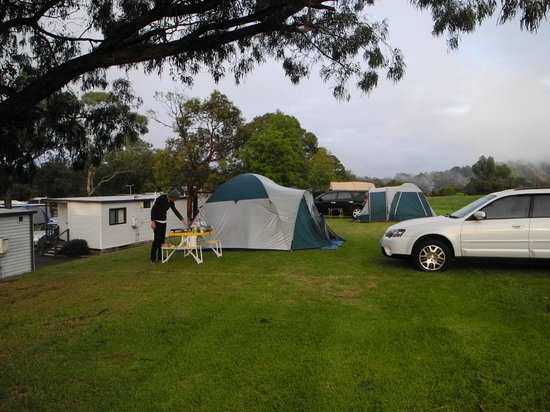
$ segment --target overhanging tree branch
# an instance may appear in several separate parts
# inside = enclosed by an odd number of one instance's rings
[[[254,26],[249,26],[232,31],[199,38],[189,37],[159,45],[137,45],[118,50],[109,50],[97,49],[88,54],[69,61],[53,69],[8,100],[0,103],[0,121],[21,115],[39,101],[65,86],[73,80],[91,70],[110,67],[116,65],[139,63],[155,59],[161,59],[180,54],[191,53],[210,50],[211,48],[230,43],[238,39],[256,35],[265,30],[263,22]]]
[[[21,98],[14,97],[14,101],[0,103],[0,120],[16,117],[29,107],[83,74],[97,69],[126,64],[141,63],[152,59],[161,60],[175,55],[207,50],[263,33],[271,33],[282,27],[281,23],[305,7],[321,7],[324,1],[298,0],[285,2],[277,1],[257,2],[256,9],[240,15],[233,12],[230,18],[217,18],[216,13],[220,13],[224,7],[233,5],[244,9],[239,1],[222,2],[210,0],[189,4],[164,0],[156,2],[153,8],[138,16],[130,19],[120,18],[107,24],[105,33],[108,34],[96,49],[86,54],[67,60],[47,71],[35,82],[28,85],[20,91]],[[48,10],[55,8],[61,8],[64,2],[51,0],[29,17],[9,20],[2,23],[5,31],[25,26],[54,40],[70,42],[77,41],[69,36],[52,33],[44,30],[38,23]],[[171,18],[176,28],[188,27],[188,31],[181,39],[166,42],[169,26],[166,20]],[[204,44],[194,47],[184,47],[191,42]],[[77,39],[95,42],[100,40],[88,37]],[[202,20],[200,15],[209,13],[212,17]],[[131,53],[135,53],[130,59],[126,56]]]
[[[110,175],[102,177],[102,179],[95,185],[93,184],[93,180],[94,174],[88,174],[87,191],[87,195],[90,196],[95,193],[100,186],[112,180],[117,176],[124,173],[128,173],[132,171],[128,169],[126,170],[120,170],[115,172]]]
[[[71,83],[92,72],[85,83],[102,84],[97,69],[145,63],[145,71],[160,70],[164,63],[172,64],[183,82],[190,83],[193,75],[202,67],[209,69],[215,80],[224,75],[226,63],[241,58],[240,62],[231,66],[237,80],[269,56],[282,63],[287,75],[295,82],[310,72],[291,61],[306,55],[314,63],[328,59],[335,63],[330,70],[323,69],[323,76],[334,81],[338,90],[343,90],[351,77],[356,76],[366,91],[376,85],[362,80],[377,70],[386,69],[390,78],[403,71],[404,64],[398,51],[390,48],[391,57],[380,57],[377,41],[356,35],[356,30],[370,22],[362,12],[374,0],[209,0],[186,2],[178,0],[133,0],[129,2],[101,2],[89,0],[49,0],[22,2],[18,0],[3,0],[0,16],[0,79],[0,124],[7,124],[19,119],[23,122],[29,110],[36,108],[39,102]],[[474,30],[477,23],[493,14],[498,3],[494,0],[462,1],[410,0],[411,5],[431,11],[434,22],[433,34],[449,33],[452,46],[460,33]],[[550,7],[549,1],[519,2],[515,0],[502,0],[501,5],[500,23],[519,15],[522,28],[535,31]],[[329,41],[331,24],[339,25],[343,38],[348,42],[349,50],[336,57],[326,51],[323,44]],[[77,13],[82,22],[81,28],[91,34],[90,27],[104,37],[96,39],[92,36],[71,36],[64,24],[45,25]],[[313,35],[304,42],[303,31],[304,26]],[[369,67],[365,68],[358,58],[365,56]],[[89,49],[82,48],[83,41],[91,44]],[[35,41],[38,35],[44,36],[40,42]]]

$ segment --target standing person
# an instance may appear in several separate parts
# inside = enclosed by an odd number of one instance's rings
[[[157,260],[162,261],[162,252],[161,247],[164,242],[166,234],[166,229],[167,213],[168,209],[172,209],[175,214],[181,221],[184,226],[186,226],[187,222],[176,208],[174,202],[180,197],[180,193],[176,190],[172,190],[167,194],[162,194],[157,197],[151,210],[151,227],[154,232],[154,238],[151,249],[150,259],[153,264]]]

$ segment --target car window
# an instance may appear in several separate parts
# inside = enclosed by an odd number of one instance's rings
[[[550,195],[536,195],[534,198],[532,214],[532,218],[545,218],[550,217]]]
[[[496,200],[482,209],[481,210],[485,211],[488,219],[503,219],[526,218],[528,217],[530,204],[530,196],[510,196],[502,198]]]
[[[352,198],[352,193],[348,192],[340,192],[338,198],[340,200],[351,200]]]
[[[327,201],[331,201],[336,200],[336,193],[328,193],[320,197],[320,200],[325,202]]]
[[[451,217],[456,218],[461,218],[467,215],[477,209],[478,207],[487,202],[491,199],[496,197],[496,196],[492,194],[483,197],[467,205],[455,212],[450,215]]]

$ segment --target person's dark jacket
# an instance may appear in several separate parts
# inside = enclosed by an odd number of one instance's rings
[[[172,210],[178,218],[180,220],[184,219],[183,218],[179,211],[176,208],[174,202],[169,200],[168,196],[165,194],[161,194],[155,201],[151,210],[151,220],[160,221],[165,221],[167,218],[167,213],[168,209],[172,209]]]

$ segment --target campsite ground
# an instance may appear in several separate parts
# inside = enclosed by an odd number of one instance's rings
[[[279,252],[226,250],[222,259],[207,251],[202,266],[180,255],[164,265],[150,265],[147,260],[147,245],[40,268],[36,272],[0,281],[0,410],[186,410],[193,411],[288,410],[489,410],[550,410],[550,371],[546,361],[550,356],[550,279],[548,266],[463,263],[442,274],[417,273],[407,262],[383,258],[377,244],[388,223],[358,224],[345,219],[332,219],[329,224],[347,240],[340,249]],[[438,214],[457,209],[456,204],[441,207],[430,199]]]
[[[52,256],[46,256],[35,253],[35,262],[36,270],[49,266],[54,265],[65,263],[69,261],[74,260],[74,258],[69,258],[62,255]]]

